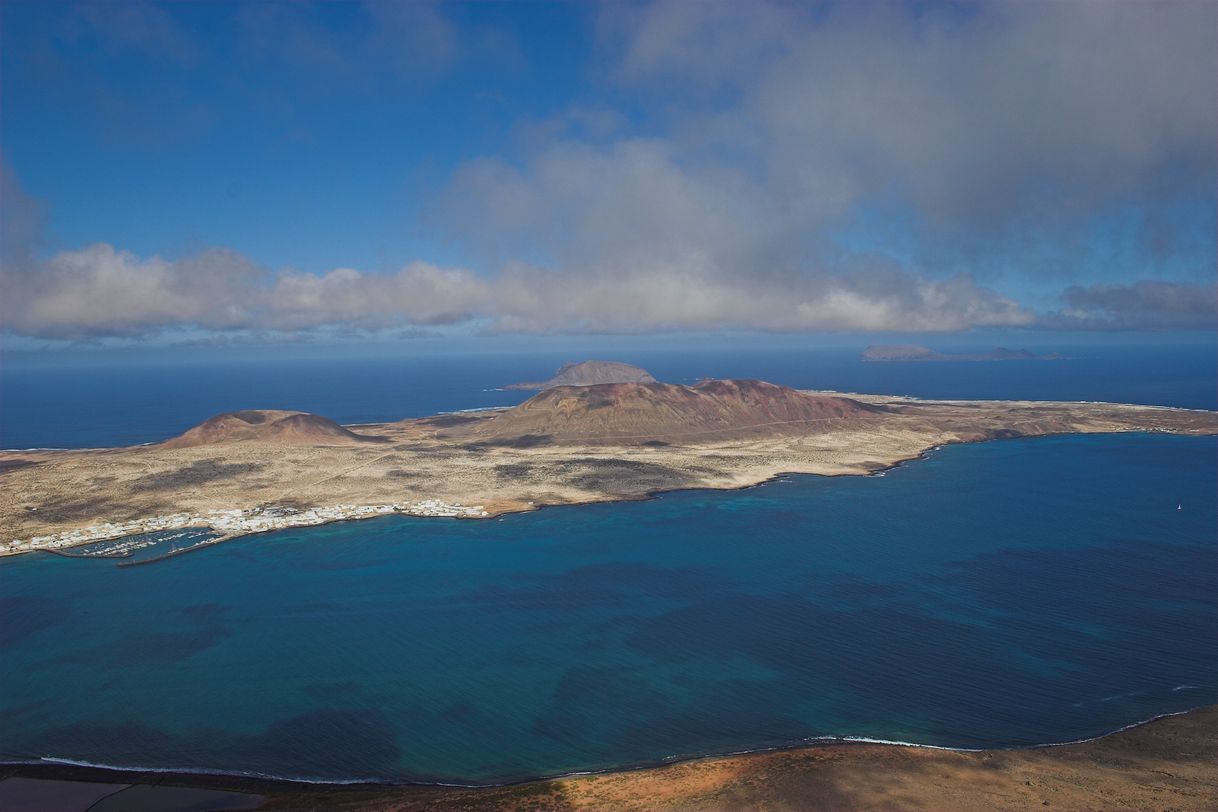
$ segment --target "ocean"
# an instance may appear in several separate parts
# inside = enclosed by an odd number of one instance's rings
[[[472,408],[516,405],[532,393],[497,389],[505,384],[549,378],[561,363],[586,359],[552,352],[401,357],[397,358],[254,361],[35,366],[9,363],[0,366],[0,448],[72,448],[136,444],[166,439],[220,412],[251,408],[303,410],[320,414],[344,424],[387,421]],[[704,377],[761,379],[794,387],[937,398],[1091,400],[1218,409],[1218,346],[1194,345],[1177,347],[1055,347],[1069,358],[1059,361],[870,363],[859,361],[859,349],[717,349],[620,353],[606,358],[640,364],[661,380],[688,384]]]
[[[34,553],[0,562],[0,761],[56,759],[153,769],[235,772],[314,779],[487,783],[850,737],[967,748],[1055,743],[1092,737],[1159,715],[1218,701],[1218,438],[1129,434],[1049,437],[947,447],[875,477],[792,476],[740,491],[683,491],[640,502],[562,507],[482,521],[390,517],[247,537],[144,567]],[[420,366],[369,384],[375,363],[336,365],[325,388],[281,369],[125,370],[126,383],[99,390],[62,371],[6,371],[5,446],[86,445],[154,440],[226,407],[292,405],[350,422],[508,403],[528,393],[494,392],[494,385],[547,374],[554,359],[515,358]],[[744,374],[799,386],[940,396],[1131,400],[1197,408],[1213,405],[1212,351],[1141,366],[1115,357],[1048,363],[863,365],[842,357],[772,359],[652,357],[645,365],[662,378]]]

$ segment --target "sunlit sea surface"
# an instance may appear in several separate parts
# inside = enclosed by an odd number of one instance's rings
[[[145,566],[36,554],[0,562],[0,760],[55,758],[150,768],[212,770],[337,780],[362,778],[479,783],[656,762],[676,757],[785,745],[825,736],[855,736],[957,747],[1034,744],[1092,737],[1153,716],[1218,701],[1218,439],[1139,434],[1038,438],[949,447],[876,477],[793,476],[742,492],[675,492],[650,501],[556,508],[486,522],[392,517],[249,537]]]

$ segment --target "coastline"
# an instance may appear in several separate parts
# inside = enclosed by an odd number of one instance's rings
[[[166,554],[171,557],[245,535],[397,513],[398,507],[435,494],[449,506],[492,495],[480,519],[554,506],[644,500],[675,492],[745,490],[796,475],[876,476],[926,459],[945,446],[1050,436],[1145,433],[1201,437],[1218,434],[1218,414],[1121,407],[1065,413],[1050,404],[1027,409],[1026,415],[964,403],[901,406],[863,427],[841,425],[774,436],[753,434],[687,444],[489,443],[423,421],[388,427],[398,445],[278,445],[246,443],[179,449],[141,447],[72,455],[63,464],[42,462],[11,470],[8,482],[45,488],[56,472],[75,482],[113,482],[102,491],[62,489],[11,502],[11,510],[51,514],[56,505],[45,497],[65,493],[89,512],[44,516],[64,528],[121,505],[116,522],[142,516],[166,518],[168,511],[147,509],[153,502],[180,508],[209,503],[216,513],[279,517],[284,523],[220,535]],[[587,800],[611,785],[626,793],[594,807],[639,808],[637,798],[652,799],[656,788],[685,799],[679,808],[786,808],[766,794],[738,804],[717,804],[726,796],[689,796],[688,776],[715,774],[698,786],[735,786],[731,793],[751,793],[759,783],[806,781],[799,765],[812,764],[817,770],[848,771],[879,760],[885,782],[893,769],[955,769],[992,760],[1025,763],[1076,759],[1076,753],[1182,720],[1204,717],[1217,732],[1218,706],[1158,715],[1082,740],[979,749],[845,736],[804,739],[752,750],[671,757],[655,762],[487,785],[426,784],[358,777],[349,781],[176,770],[127,768],[72,763],[64,759],[3,765],[0,775],[86,775],[99,779],[126,778],[137,784],[172,782],[226,784],[245,782],[271,799],[271,808],[513,808],[514,799],[545,797],[550,809],[586,808],[590,804],[571,802],[572,793]],[[868,802],[818,797],[817,804],[792,804],[793,810],[829,806],[869,809]],[[150,540],[137,539],[129,544],[100,543],[90,551],[115,553],[140,549]],[[331,499],[357,511],[350,518],[317,506],[318,499]],[[232,494],[253,488],[252,507],[233,507]],[[1174,754],[1148,772],[1174,774],[1180,757]],[[315,770],[359,775],[359,770],[323,761]],[[1215,767],[1197,771],[1215,799]],[[1202,737],[1211,762],[1218,763],[1218,745]],[[941,800],[922,808],[968,808]],[[1133,802],[1097,808],[1155,808]],[[127,558],[120,566],[164,560]],[[1194,722],[1178,722],[1189,727],[1182,736],[1197,736]],[[813,785],[788,786],[798,796]],[[1173,809],[1208,808],[1180,802]],[[731,782],[752,775],[743,788]],[[280,475],[297,467],[290,480]]]
[[[503,781],[482,783],[453,781],[404,780],[372,776],[337,779],[300,776],[283,776],[247,771],[232,771],[179,767],[162,768],[104,764],[62,757],[44,756],[37,760],[0,761],[0,773],[10,768],[60,767],[96,771],[109,776],[154,775],[184,779],[198,777],[213,779],[263,782],[273,785],[295,785],[329,787],[389,787],[406,788],[437,787],[472,790],[500,789],[589,776],[613,775],[661,769],[684,764],[823,748],[870,746],[938,751],[949,753],[989,753],[1030,751],[1074,746],[1096,742],[1167,719],[1211,710],[1218,715],[1218,703],[1156,714],[1097,735],[1071,740],[1023,745],[976,747],[940,745],[848,735],[811,736],[784,744],[712,753],[673,756],[658,760],[634,763],[611,767],[546,774]]]
[[[66,781],[93,781],[180,786],[256,793],[266,799],[269,809],[485,809],[516,808],[517,801],[541,802],[537,809],[597,808],[597,804],[572,803],[572,791],[604,792],[606,783],[628,793],[640,792],[640,785],[668,785],[662,802],[654,795],[641,795],[632,808],[789,808],[791,787],[750,786],[755,796],[724,807],[676,790],[706,792],[723,802],[722,787],[707,787],[705,780],[691,781],[691,776],[709,774],[737,779],[779,771],[798,784],[806,768],[832,773],[850,772],[880,763],[888,770],[908,771],[919,781],[928,806],[904,804],[905,808],[941,808],[942,774],[931,781],[923,774],[928,764],[955,770],[982,770],[991,781],[999,764],[1011,764],[1024,789],[1045,785],[1026,778],[1037,770],[1071,769],[1092,772],[1109,783],[1127,781],[1116,789],[1132,792],[1146,783],[1131,763],[1119,763],[1120,758],[1149,762],[1164,758],[1179,766],[1170,774],[1143,764],[1148,775],[1173,778],[1189,786],[1180,789],[1196,803],[1183,803],[1177,796],[1168,807],[1128,805],[1137,808],[1211,809],[1218,801],[1218,704],[1159,715],[1083,740],[1014,747],[956,748],[855,738],[811,739],[785,746],[691,757],[596,771],[587,771],[494,784],[416,783],[374,779],[322,780],[218,772],[110,767],[57,760],[0,763],[0,778],[19,777]],[[1058,798],[1053,808],[1121,808],[1126,805],[1075,806]],[[877,808],[866,798],[846,798],[852,808]],[[976,808],[1021,808],[1019,804],[990,806],[986,803]],[[804,791],[820,792],[825,786],[799,785]],[[1163,802],[1163,787],[1150,787]],[[1181,749],[1191,757],[1183,759],[1172,748]],[[970,786],[958,786],[950,789],[969,792]],[[952,804],[948,808],[974,808]]]
[[[929,455],[949,445],[972,445],[1005,440],[1092,434],[1175,434],[1154,428],[1131,428],[1100,432],[1074,431],[1051,431],[1030,435],[998,436],[973,439],[943,439],[901,457],[874,463],[864,470],[813,471],[789,470],[758,472],[756,480],[724,484],[698,484],[657,488],[636,494],[596,495],[556,502],[529,502],[527,506],[504,507],[442,503],[432,500],[406,505],[343,505],[312,508],[297,516],[293,514],[277,515],[274,525],[240,529],[231,528],[231,521],[213,524],[211,519],[201,516],[186,517],[186,522],[168,527],[154,526],[168,517],[152,517],[143,521],[155,525],[43,546],[28,546],[17,550],[0,543],[0,559],[37,552],[45,552],[73,558],[102,558],[125,559],[131,555],[73,555],[64,551],[105,541],[117,541],[148,533],[181,529],[211,530],[221,534],[197,544],[138,561],[121,563],[117,566],[135,566],[156,563],[176,556],[237,539],[266,533],[356,521],[393,515],[421,518],[493,519],[555,507],[640,501],[656,498],[665,494],[699,490],[738,491],[764,486],[788,476],[880,476],[899,467],[927,459]],[[230,508],[211,512],[226,514],[248,513],[249,520],[260,516],[262,512]],[[350,508],[346,515],[318,516],[317,512],[340,512]]]

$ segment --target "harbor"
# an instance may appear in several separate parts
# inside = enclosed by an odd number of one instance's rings
[[[359,505],[347,504],[301,509],[284,506],[265,506],[249,509],[214,509],[202,514],[178,513],[123,522],[104,522],[59,533],[0,542],[0,555],[11,555],[36,551],[55,552],[109,540],[125,540],[121,543],[82,555],[86,557],[127,557],[137,548],[160,542],[125,541],[130,537],[188,529],[208,529],[220,535],[201,543],[210,544],[248,534],[396,514],[424,517],[465,518],[485,518],[490,514],[481,506],[469,506],[428,499],[405,504]]]

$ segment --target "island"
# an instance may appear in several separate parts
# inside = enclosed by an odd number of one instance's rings
[[[510,390],[540,390],[562,386],[584,386],[611,383],[650,383],[656,380],[650,373],[639,367],[622,362],[590,360],[578,363],[568,363],[559,368],[553,377],[543,382],[527,382],[511,384],[502,388]]]
[[[866,348],[861,355],[861,361],[872,361],[902,362],[911,361],[1014,361],[1037,360],[1061,360],[1065,357],[1055,352],[1039,354],[1023,349],[1014,350],[1003,347],[980,353],[943,353],[918,345],[874,345]]]
[[[873,475],[946,444],[1067,433],[1150,431],[1198,435],[1218,434],[1218,412],[1110,403],[921,400],[907,397],[799,390],[754,380],[707,380],[692,386],[639,382],[550,387],[516,407],[345,427],[320,416],[291,411],[247,410],[222,414],[163,442],[135,447],[57,451],[0,451],[0,555],[53,551],[140,534],[196,528],[212,533],[202,543],[211,544],[251,533],[393,514],[480,519],[547,506],[645,498],[658,492],[690,488],[738,488],[755,485],[783,474]]]

